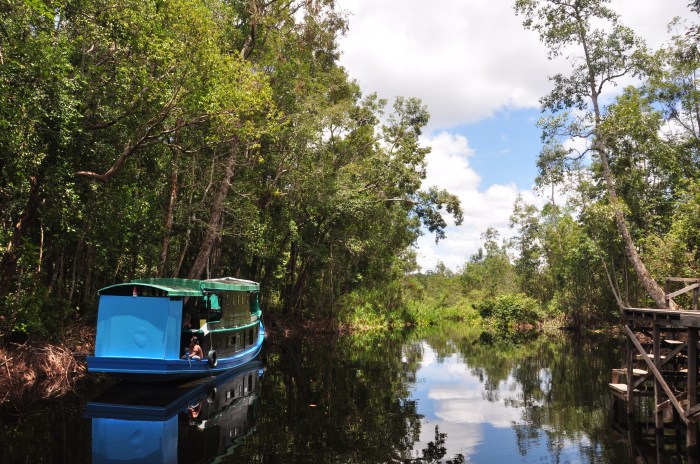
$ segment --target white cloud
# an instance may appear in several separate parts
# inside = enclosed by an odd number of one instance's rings
[[[456,354],[445,358],[440,362],[435,362],[422,366],[417,373],[418,383],[427,387],[422,393],[429,401],[420,401],[424,396],[419,396],[418,409],[425,418],[422,422],[419,442],[413,445],[418,451],[434,438],[435,425],[439,425],[440,433],[447,433],[446,444],[448,458],[458,453],[463,453],[468,460],[479,444],[483,442],[485,425],[503,429],[522,421],[522,408],[507,405],[505,399],[522,395],[522,390],[518,383],[511,377],[498,385],[498,401],[490,401],[483,396],[484,390],[483,382],[471,372],[461,356]],[[430,346],[423,342],[423,354],[434,352]],[[431,379],[426,384],[422,384],[421,379]]]
[[[474,154],[474,150],[469,147],[468,140],[464,136],[443,131],[436,136],[423,138],[423,143],[433,149],[426,159],[427,165],[427,176],[423,183],[424,188],[432,185],[436,185],[460,196],[476,190],[481,182],[480,176],[469,166],[468,158]]]
[[[341,61],[367,92],[377,92],[384,97],[391,98],[398,95],[419,97],[426,103],[432,115],[431,126],[447,128],[467,122],[474,122],[491,115],[501,107],[519,108],[536,106],[539,97],[546,91],[549,83],[541,78],[556,65],[547,61],[536,34],[523,29],[513,11],[511,2],[444,0],[437,4],[418,0],[348,1],[340,2],[351,13],[349,34],[340,42],[343,53]]]
[[[448,128],[461,124],[475,122],[492,115],[501,108],[537,108],[539,98],[549,90],[548,76],[567,67],[563,60],[550,63],[536,33],[523,29],[520,18],[514,14],[513,1],[469,0],[443,0],[437,3],[420,0],[340,0],[341,7],[350,12],[350,28],[346,37],[341,40],[341,62],[367,92],[378,92],[380,96],[390,98],[397,95],[417,97],[426,103],[432,115],[431,127]],[[691,16],[685,0],[668,0],[660,1],[614,0],[611,7],[621,15],[621,20],[646,39],[650,46],[658,47],[667,39],[666,26],[674,16]]]
[[[502,185],[498,184],[489,185],[485,190],[480,190],[481,178],[469,164],[469,158],[475,153],[463,135],[441,132],[433,137],[428,136],[423,139],[423,143],[433,148],[427,159],[427,176],[423,183],[424,188],[435,185],[446,189],[460,198],[464,215],[464,221],[460,227],[450,226],[447,230],[447,238],[435,246],[433,235],[425,235],[418,239],[418,263],[424,271],[434,268],[438,259],[451,269],[456,270],[482,245],[481,234],[489,227],[497,228],[503,238],[510,236],[509,219],[516,199],[519,193],[530,203],[542,204],[544,200],[538,197],[530,190],[520,190],[513,184]]]

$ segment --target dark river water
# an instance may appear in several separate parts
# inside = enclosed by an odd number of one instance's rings
[[[383,336],[348,336],[331,339],[279,339],[267,344],[260,358],[238,370],[215,378],[175,385],[103,384],[80,399],[68,399],[49,405],[22,407],[23,413],[3,413],[0,441],[0,461],[10,463],[267,463],[438,463],[599,463],[686,462],[681,446],[675,446],[672,429],[664,447],[656,450],[647,433],[637,425],[628,426],[623,413],[616,412],[608,386],[612,368],[621,367],[623,340],[611,338],[590,339],[527,337],[499,341],[461,327],[443,327],[424,332]]]

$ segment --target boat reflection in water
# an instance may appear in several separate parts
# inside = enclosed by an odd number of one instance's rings
[[[137,383],[119,383],[86,405],[86,416],[92,419],[92,453],[93,463],[184,463],[191,464],[212,461],[231,452],[243,438],[255,430],[254,407],[263,373],[262,361],[254,360],[237,368],[214,377],[173,385],[162,384],[148,385]]]

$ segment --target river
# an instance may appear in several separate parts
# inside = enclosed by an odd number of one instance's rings
[[[657,451],[642,430],[627,427],[613,407],[613,398],[608,389],[612,368],[621,367],[623,340],[603,336],[581,340],[564,335],[560,337],[524,336],[495,339],[458,325],[440,327],[421,332],[346,336],[335,338],[283,338],[267,344],[259,360],[232,374],[185,384],[150,387],[137,384],[102,385],[78,398],[71,398],[34,408],[30,404],[18,414],[4,413],[0,441],[0,461],[10,463],[29,462],[36,463],[176,462],[345,463],[602,463],[667,462],[686,462],[682,447],[667,444]]]

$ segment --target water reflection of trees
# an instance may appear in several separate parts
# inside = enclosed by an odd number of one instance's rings
[[[410,463],[463,462],[464,456],[445,457],[445,434],[436,429],[434,439],[416,455],[413,446],[419,440],[421,420],[416,403],[410,400],[426,340],[440,360],[459,352],[473,375],[481,380],[484,398],[518,410],[521,417],[511,425],[519,451],[524,458],[534,449],[548,449],[551,462],[566,461],[566,453],[575,452],[585,462],[618,462],[626,451],[613,441],[607,424],[611,398],[607,389],[611,367],[618,367],[622,344],[609,340],[575,341],[568,339],[555,340],[542,338],[502,339],[482,337],[467,328],[443,328],[414,336],[413,340],[350,337],[323,341],[286,340],[268,354],[269,369],[258,403],[258,429],[235,454],[243,462],[406,462]]]
[[[238,462],[413,462],[412,446],[419,440],[422,417],[418,414],[415,401],[410,399],[418,367],[423,355],[420,343],[404,344],[402,339],[347,337],[341,339],[305,341],[298,339],[281,342],[267,358],[268,369],[257,406],[257,430],[234,455]],[[436,431],[436,439],[426,450],[418,462],[443,462],[446,434]],[[464,458],[447,463],[462,463]]]
[[[89,462],[91,454],[90,440],[85,438],[90,435],[90,421],[83,418],[79,401],[72,397],[51,403],[33,404],[31,410],[13,413],[6,411],[0,412],[0,462],[7,463],[19,462],[44,463],[76,463]]]
[[[620,365],[624,343],[604,336],[582,340],[565,337],[555,339],[523,334],[503,337],[479,336],[472,334],[457,336],[453,333],[432,333],[423,334],[431,346],[443,347],[447,336],[467,365],[471,374],[478,378],[483,386],[483,398],[492,402],[501,402],[508,407],[519,409],[521,418],[512,424],[520,454],[526,456],[530,448],[538,447],[544,441],[553,461],[558,463],[564,449],[577,443],[579,455],[588,462],[617,462],[623,455],[619,445],[612,442],[609,425],[612,398],[608,390],[611,369]]]
[[[258,406],[258,430],[239,452],[242,462],[387,462],[403,458],[419,435],[420,421],[415,402],[409,400],[410,387],[416,371],[419,359],[402,361],[402,345],[400,340],[363,341],[358,339],[343,338],[338,340],[284,340],[268,357],[268,375],[262,389]]]
[[[442,463],[442,459],[448,453],[445,444],[447,434],[439,432],[439,426],[435,425],[435,436],[434,441],[430,441],[422,451],[422,456],[406,462],[418,464],[426,463],[424,464]],[[453,459],[449,459],[443,463],[447,464],[463,464],[465,461],[464,455],[460,453],[456,455]]]

